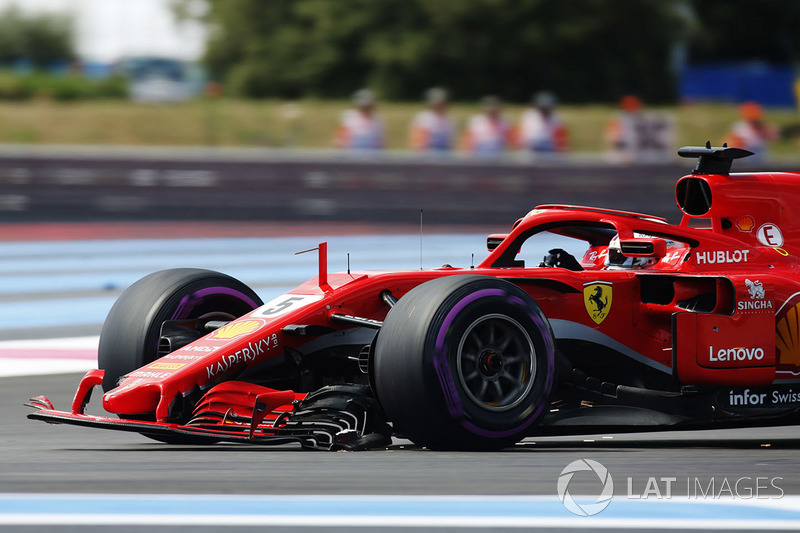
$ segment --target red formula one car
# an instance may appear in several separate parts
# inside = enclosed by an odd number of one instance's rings
[[[800,173],[728,174],[733,160],[751,154],[741,149],[704,147],[681,148],[680,155],[699,158],[696,170],[676,183],[676,198],[683,215],[679,226],[653,216],[587,207],[543,204],[516,222],[508,234],[488,236],[489,255],[477,267],[327,274],[325,244],[319,246],[319,276],[265,304],[245,285],[221,273],[179,268],[150,274],[127,289],[111,310],[100,337],[99,367],[82,378],[70,412],[57,411],[45,397],[33,398],[31,419],[137,432],[170,443],[229,441],[254,444],[297,442],[308,448],[353,449],[384,447],[395,433],[426,447],[445,449],[496,449],[531,435],[797,423],[800,398],[800,217],[791,206],[800,200]],[[85,411],[93,387],[103,384],[102,407],[114,416],[93,416]],[[560,242],[541,262],[541,252]]]

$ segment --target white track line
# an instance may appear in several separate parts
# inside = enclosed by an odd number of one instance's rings
[[[59,338],[48,339],[0,341],[0,377],[38,375],[83,372],[96,367],[98,336]]]
[[[758,530],[769,531],[797,530],[800,525],[800,496],[786,496],[780,500],[733,499],[691,500],[675,498],[669,500],[645,501],[615,497],[608,510],[595,517],[575,517],[568,513],[555,496],[378,496],[352,495],[347,497],[287,495],[262,496],[186,495],[0,494],[0,525],[77,525],[234,526],[355,527],[542,528],[558,529],[569,528],[608,530],[645,529]]]

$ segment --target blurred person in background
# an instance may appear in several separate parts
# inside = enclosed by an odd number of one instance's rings
[[[619,111],[612,119],[607,126],[605,136],[608,149],[607,154],[609,161],[617,163],[656,163],[669,161],[674,158],[676,126],[673,114],[660,110],[643,111],[641,102],[638,97],[630,95],[622,98]]]
[[[375,114],[376,100],[374,92],[368,89],[360,89],[353,96],[354,109],[349,109],[343,112],[337,130],[334,143],[337,148],[360,150],[373,150],[385,148],[385,137],[383,120]]]
[[[512,129],[510,123],[502,116],[501,101],[497,96],[487,96],[482,99],[483,112],[472,116],[468,122],[464,135],[463,144],[469,152],[480,157],[498,157],[512,144]]]
[[[548,92],[539,92],[532,98],[532,105],[521,116],[518,127],[517,137],[520,148],[537,153],[554,153],[566,151],[568,146],[568,133],[562,121],[555,113],[556,100],[553,94]]]
[[[640,125],[643,116],[642,111],[642,102],[637,96],[627,95],[622,98],[619,105],[619,110],[607,125],[605,132],[605,138],[608,149],[608,156],[611,161],[627,163],[633,162],[636,157],[636,150],[640,143],[639,139]]]
[[[448,95],[445,89],[436,87],[429,89],[424,97],[429,108],[418,113],[412,121],[409,134],[410,147],[416,151],[444,152],[452,150],[455,134],[455,123],[448,113]]]
[[[726,141],[730,146],[744,149],[755,152],[752,161],[756,162],[765,160],[767,156],[769,143],[778,138],[778,129],[764,122],[763,109],[757,102],[748,101],[743,103],[740,107],[741,120],[735,122],[727,136]]]

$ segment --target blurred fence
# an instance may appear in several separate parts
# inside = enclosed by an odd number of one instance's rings
[[[677,220],[673,189],[676,179],[692,170],[695,161],[684,160],[650,165],[612,165],[595,156],[546,161],[480,161],[453,159],[422,159],[405,153],[370,157],[329,152],[293,152],[235,149],[206,149],[35,147],[0,146],[0,222],[131,220],[245,220],[415,222],[424,208],[426,224],[510,224],[537,204],[558,203],[589,205],[644,212]]]

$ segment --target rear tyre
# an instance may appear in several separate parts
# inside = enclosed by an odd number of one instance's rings
[[[106,392],[116,387],[121,377],[155,360],[158,356],[158,346],[162,323],[168,320],[177,320],[207,318],[211,320],[233,320],[262,305],[262,301],[249,287],[232,277],[210,270],[181,268],[159,271],[142,278],[126,289],[112,307],[103,325],[99,341],[98,356],[99,368],[105,370],[103,388]]]
[[[521,289],[509,282],[486,276],[452,276],[429,281],[417,287],[401,298],[388,314],[376,341],[374,364],[376,394],[395,430],[419,445],[437,449],[486,450],[510,446],[528,434],[537,421],[544,415],[554,381],[555,363],[555,343],[549,323],[537,304]]]

